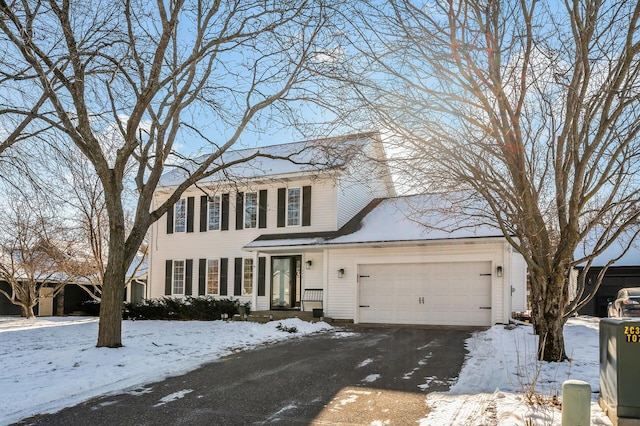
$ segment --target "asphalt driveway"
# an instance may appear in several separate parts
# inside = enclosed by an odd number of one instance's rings
[[[430,412],[424,398],[428,392],[446,391],[458,375],[466,354],[464,343],[473,329],[430,327],[360,327],[352,326],[313,336],[286,341],[237,354],[206,365],[192,372],[120,394],[97,398],[51,415],[43,415],[24,420],[19,424],[50,425],[149,425],[168,424],[179,425],[312,424],[336,424],[363,425],[378,421],[382,424],[413,424]]]

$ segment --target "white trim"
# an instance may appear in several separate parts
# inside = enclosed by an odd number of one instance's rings
[[[290,228],[294,228],[301,227],[302,225],[303,193],[301,185],[294,187],[286,187],[285,208],[285,227]],[[299,192],[298,197],[298,204],[299,202],[298,211],[297,224],[291,225],[289,223],[289,191],[292,190],[296,190],[296,188]]]
[[[259,265],[259,252],[254,252],[252,257],[253,261],[254,268],[253,279],[253,285],[252,283],[253,288],[251,300],[251,310],[257,310],[258,284],[258,277],[259,273],[258,269]],[[265,262],[265,270],[266,268],[266,260]],[[266,274],[265,276],[265,282],[266,280]]]
[[[187,229],[188,204],[187,198],[181,198],[172,206],[173,210],[173,233],[186,233]],[[177,209],[178,203],[184,203],[184,229],[179,231],[177,229],[177,222],[178,218]]]
[[[186,293],[186,259],[172,259],[171,282],[171,295],[184,296]],[[183,262],[183,269],[182,278],[183,282],[182,287],[182,292],[180,293],[174,292],[175,285],[176,267],[176,262]]]
[[[220,265],[221,263],[220,258],[206,258],[205,282],[205,296],[220,296],[220,288],[221,284],[220,277]],[[218,265],[218,271],[217,275],[218,281],[218,292],[216,293],[209,293],[208,289],[209,269],[209,262],[211,261],[217,261]]]
[[[241,229],[257,229],[259,226],[259,191],[247,191],[243,193],[243,224],[242,222],[243,228]],[[255,226],[247,226],[247,196],[250,194],[255,194]]]

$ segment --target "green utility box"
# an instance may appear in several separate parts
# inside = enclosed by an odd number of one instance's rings
[[[599,331],[600,353],[600,405],[615,425],[640,425],[640,318],[603,318],[600,322]]]

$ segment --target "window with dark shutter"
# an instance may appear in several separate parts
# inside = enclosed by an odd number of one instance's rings
[[[166,229],[168,235],[173,233],[174,215],[174,208],[172,205],[167,211],[166,215],[167,219]]]
[[[259,257],[258,260],[258,296],[265,296],[266,288],[265,284],[266,282],[266,277],[265,273],[266,265],[266,257]]]
[[[238,296],[242,294],[243,266],[243,258],[235,258],[234,273],[234,295]]]
[[[278,188],[277,203],[277,227],[285,227],[286,223],[286,188]]]
[[[226,193],[222,194],[222,211],[221,226],[221,230],[225,231],[229,229],[229,193]]]
[[[267,190],[259,190],[259,212],[258,216],[259,228],[267,228]]]
[[[239,230],[243,229],[244,217],[244,193],[238,192],[236,195],[236,225],[235,230]]]
[[[190,233],[194,232],[194,216],[195,202],[195,198],[193,197],[188,197],[187,200],[187,209],[186,232]]]
[[[208,196],[205,195],[200,197],[200,232],[206,232],[208,227]]]
[[[203,297],[206,293],[206,288],[207,266],[207,259],[199,259],[199,263],[198,286],[198,295]]]
[[[165,295],[166,295],[170,296],[172,292],[172,273],[173,261],[171,260],[166,260],[165,265]]]
[[[228,258],[220,258],[220,296],[224,296],[228,295]]]
[[[311,226],[311,186],[303,186],[303,193],[302,216],[302,226]]]
[[[186,261],[185,272],[185,295],[188,296],[192,295],[192,287],[193,265],[193,260],[191,259],[187,259]]]

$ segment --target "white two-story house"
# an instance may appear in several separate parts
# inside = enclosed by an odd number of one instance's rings
[[[189,189],[164,219],[153,225],[150,245],[149,298],[195,296],[232,297],[251,302],[252,310],[303,309],[321,308],[328,317],[371,323],[486,325],[508,321],[512,310],[523,310],[526,302],[525,267],[520,256],[512,252],[499,230],[487,227],[473,227],[449,231],[425,227],[411,215],[417,203],[429,203],[432,196],[396,197],[382,145],[377,132],[260,148],[260,153],[274,158],[258,158],[231,167]],[[163,179],[154,198],[158,204],[168,197],[177,178],[170,172]],[[230,152],[226,161],[251,155],[255,149]],[[310,293],[321,302],[304,302]]]

